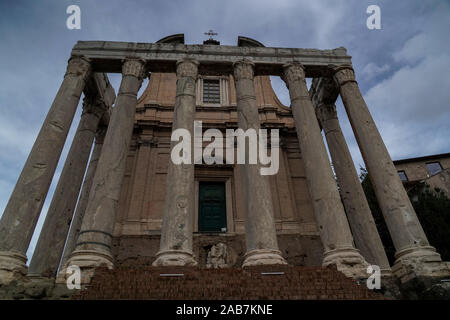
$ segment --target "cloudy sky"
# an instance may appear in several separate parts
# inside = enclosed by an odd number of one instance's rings
[[[184,32],[186,44],[200,43],[205,39],[204,32],[212,29],[219,33],[216,38],[226,45],[235,45],[239,34],[259,40],[267,46],[329,49],[344,46],[352,57],[358,81],[377,125],[393,159],[397,159],[450,152],[450,44],[448,33],[450,29],[450,7],[448,1],[419,0],[385,1],[349,0],[345,1],[293,0],[226,0],[141,1],[135,0],[71,0],[25,0],[1,1],[0,8],[0,216],[2,213],[42,123],[62,80],[71,48],[79,40],[102,40],[140,42],[154,42],[165,36]],[[357,167],[363,163],[340,99],[337,106],[343,129]],[[69,147],[67,142],[28,253],[30,258],[42,223]],[[67,7],[73,4],[79,5],[81,12],[81,30],[68,30],[66,26]],[[381,30],[369,30],[366,25],[367,6],[377,4],[381,9]],[[287,90],[279,79],[273,78],[273,86],[285,105],[289,103]],[[120,79],[119,75],[109,75],[114,87],[118,88]],[[67,140],[72,139],[79,115],[78,111]]]

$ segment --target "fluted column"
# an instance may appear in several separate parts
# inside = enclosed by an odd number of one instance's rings
[[[81,191],[79,200],[72,220],[63,255],[61,262],[61,266],[64,267],[68,259],[75,248],[77,239],[82,225],[82,221],[85,213],[93,180],[104,141],[107,127],[101,126],[97,128],[95,136],[95,142]]]
[[[79,124],[73,140],[57,185],[38,240],[29,268],[29,274],[54,277],[57,271],[72,218],[85,172],[96,130],[100,120],[106,108],[100,99],[85,97],[83,104],[83,110]]]
[[[340,126],[337,115],[336,108],[334,104],[319,103],[316,107],[316,113],[325,135],[338,183],[339,183],[341,199],[344,205],[356,245],[365,259],[371,264],[378,265],[384,273],[390,273],[390,266],[374,220],[357,173],[349,150]]]
[[[348,66],[333,67],[335,79],[340,88],[340,93],[365,163],[381,209],[392,239],[396,249],[396,262],[392,268],[393,272],[403,279],[408,279],[410,275],[450,275],[450,270],[441,261],[440,255],[436,251],[429,243],[400,179],[390,156],[360,91],[359,87],[356,81],[352,67]]]
[[[74,56],[70,58],[64,79],[49,111],[22,171],[0,221],[0,283],[8,283],[13,279],[26,273],[26,253],[57,165],[81,95],[91,70],[90,62],[82,57]]]
[[[161,234],[160,249],[153,264],[155,266],[189,266],[197,264],[192,252],[193,244],[193,228],[195,201],[194,166],[193,158],[191,153],[190,163],[175,164],[169,159],[168,171],[166,183],[166,193],[163,211],[163,218]],[[193,152],[195,107],[196,96],[195,95],[196,81],[198,73],[198,62],[193,60],[186,60],[177,61],[177,73],[176,96],[172,131],[179,129],[184,129],[188,131],[191,139],[190,146]],[[171,150],[178,143],[172,140],[171,145]]]
[[[137,100],[137,94],[145,74],[145,64],[142,60],[134,59],[126,59],[122,66],[122,80],[110,121],[90,192],[88,203],[75,249],[68,260],[68,265],[78,265],[82,271],[82,282],[86,283],[90,281],[95,267],[103,265],[113,268],[113,259],[111,253],[112,234],[114,226],[127,157],[132,136]]]
[[[319,231],[324,249],[324,256],[323,265],[334,264],[340,270],[349,276],[356,277],[362,277],[367,276],[366,269],[367,263],[354,246],[351,232],[333,175],[314,109],[306,85],[304,69],[300,63],[293,63],[284,66],[283,79],[286,83],[289,90],[292,111],[295,123],[306,174],[307,182]]]
[[[249,154],[249,147],[247,142],[245,149],[246,161],[242,166],[243,172],[243,186],[246,204],[245,229],[247,250],[243,264],[243,267],[256,265],[271,264],[287,264],[282,256],[278,246],[274,218],[272,198],[268,177],[260,174],[261,164],[248,164]],[[255,130],[257,135],[260,128],[259,112],[256,103],[254,84],[254,64],[247,60],[242,60],[234,63],[234,76],[236,88],[238,121],[238,127],[245,131],[249,129]]]

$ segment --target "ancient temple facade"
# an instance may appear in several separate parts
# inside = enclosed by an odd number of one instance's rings
[[[0,282],[5,283],[28,274],[63,279],[67,268],[73,264],[81,268],[84,282],[89,282],[96,267],[103,265],[109,267],[143,265],[166,266],[232,267],[285,264],[309,266],[334,265],[348,277],[366,278],[368,265],[379,265],[383,275],[405,281],[420,277],[442,278],[449,275],[449,266],[429,243],[405,191],[392,161],[360,92],[349,57],[344,47],[331,50],[269,48],[252,39],[239,37],[237,46],[224,46],[208,41],[201,45],[186,45],[182,34],[167,37],[155,43],[79,42],[74,46],[64,79],[0,221]],[[228,129],[265,129],[279,132],[279,167],[275,175],[260,175],[261,163],[173,163],[171,153],[176,144],[171,137],[175,129],[185,129],[194,137],[194,120],[202,123],[201,135],[208,129],[216,129],[225,136]],[[339,94],[342,98],[397,252],[395,265],[390,266],[362,189],[336,114],[335,102]],[[32,259],[27,267],[25,256],[82,92],[84,93],[83,112]],[[279,101],[271,85],[270,75],[282,77],[289,90],[291,105],[286,107]],[[119,91],[115,93],[107,78],[109,72],[121,72],[122,80]],[[141,96],[136,96],[145,77],[150,81]],[[325,136],[334,169],[333,173],[321,131]],[[305,77],[313,78],[311,89],[306,86]]]

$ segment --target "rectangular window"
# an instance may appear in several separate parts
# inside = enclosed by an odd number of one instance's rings
[[[428,170],[431,175],[437,174],[438,173],[442,171],[442,168],[439,162],[431,162],[426,164]]]
[[[408,179],[404,170],[399,170],[401,171],[398,171],[399,176],[402,182],[404,182],[408,181]]]
[[[220,80],[204,79],[203,82],[203,103],[218,104],[220,104]]]

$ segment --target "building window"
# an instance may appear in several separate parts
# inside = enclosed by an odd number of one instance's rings
[[[218,78],[217,80],[213,79],[204,79],[203,82],[203,103],[210,104],[220,104],[220,81]]]
[[[408,179],[404,170],[399,170],[401,171],[398,171],[399,176],[402,182],[407,182],[408,180]]]
[[[426,164],[428,170],[431,175],[434,175],[442,171],[442,168],[439,162],[431,162]]]

